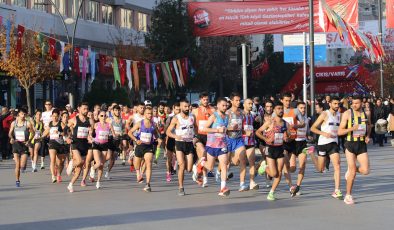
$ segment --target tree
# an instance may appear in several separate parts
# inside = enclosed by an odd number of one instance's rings
[[[14,32],[14,25],[12,25],[10,31],[10,49],[8,55],[6,51],[6,30],[4,26],[1,27],[0,32],[0,52],[2,55],[2,59],[0,62],[0,68],[4,71],[6,71],[8,76],[12,77],[18,80],[20,86],[25,88],[28,110],[31,115],[32,109],[30,93],[30,88],[35,84],[54,77],[60,71],[56,61],[48,53],[45,45],[42,45],[38,38],[39,34],[30,30],[25,31],[22,38],[22,48],[20,54],[17,50],[17,37]]]

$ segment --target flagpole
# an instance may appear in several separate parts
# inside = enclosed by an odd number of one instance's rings
[[[310,90],[311,110],[311,115],[315,115],[315,88],[314,59],[314,15],[313,4],[313,0],[309,0],[309,36],[310,56],[310,64],[309,68],[310,78]]]
[[[382,0],[378,0],[378,20],[379,26],[378,24],[379,30],[378,37],[381,44],[383,44],[382,24]],[[383,65],[383,59],[381,56],[380,63],[380,95],[383,99],[384,95],[384,89],[383,70],[384,72]]]

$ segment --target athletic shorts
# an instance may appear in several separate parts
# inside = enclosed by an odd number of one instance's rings
[[[64,152],[65,154],[69,154],[70,152],[70,145],[69,144],[65,144],[64,147]]]
[[[304,141],[296,141],[296,144],[295,153],[294,153],[297,157],[301,152],[302,154],[303,149],[305,149],[307,147],[307,143],[305,139]]]
[[[284,147],[282,146],[268,146],[267,151],[268,152],[267,157],[275,160],[278,159],[283,158],[284,156]]]
[[[165,140],[166,136],[166,134],[164,133],[160,133],[162,134],[159,134],[160,139]]]
[[[328,155],[328,156],[334,153],[339,153],[339,147],[337,143],[336,142],[332,142],[327,144],[322,145],[318,145],[317,147],[318,151],[318,155],[320,156],[324,156]]]
[[[121,138],[121,140],[125,140],[129,141],[130,139],[130,137],[126,134],[124,134]]]
[[[153,153],[153,145],[149,145],[141,144],[142,145],[137,145],[135,148],[135,156],[139,158],[143,158],[145,154],[149,152],[149,153]]]
[[[93,142],[92,146],[93,150],[97,150],[103,152],[104,150],[104,152],[108,151],[108,143],[104,143],[102,144]]]
[[[51,150],[55,150],[56,152],[56,154],[65,154],[65,145],[63,144],[61,144],[53,140],[50,140],[48,143],[48,149]]]
[[[228,152],[234,152],[238,149],[245,146],[244,143],[244,141],[242,137],[236,138],[230,138],[226,137],[227,149]]]
[[[171,138],[168,138],[166,145],[166,148],[168,151],[175,152],[175,139]]]
[[[284,142],[283,145],[284,150],[285,150],[290,154],[295,153],[296,151],[296,142],[297,141],[293,140],[289,142]]]
[[[207,135],[197,134],[197,139],[198,139],[197,143],[200,143],[204,145],[205,147],[206,145],[207,139]]]
[[[176,151],[180,151],[183,152],[184,155],[193,154],[195,150],[193,144],[193,142],[187,142],[179,141],[175,141],[175,149]]]
[[[255,145],[245,145],[246,150],[253,148],[255,148]]]
[[[27,154],[29,153],[28,149],[28,145],[27,147],[23,142],[18,142],[16,140],[12,146],[12,152],[13,154],[17,154],[21,155],[23,154]]]
[[[71,146],[72,150],[78,150],[81,156],[86,156],[88,152],[89,149],[92,148],[92,145],[87,142],[89,141],[85,140],[74,140]]]
[[[119,148],[121,141],[121,139],[115,139],[111,138],[108,143],[108,149],[115,152],[119,152]]]
[[[206,145],[205,149],[208,154],[214,157],[219,157],[220,155],[227,154],[226,148],[214,148],[207,146]]]
[[[346,141],[344,145],[347,150],[352,153],[356,155],[356,156],[363,153],[367,153],[367,143],[366,145],[365,141],[353,141],[355,142],[350,141]]]

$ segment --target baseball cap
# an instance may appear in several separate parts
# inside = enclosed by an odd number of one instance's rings
[[[149,100],[145,100],[144,103],[145,106],[151,106],[152,104],[153,103]]]

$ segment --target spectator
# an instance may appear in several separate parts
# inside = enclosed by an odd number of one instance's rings
[[[386,116],[385,115],[385,109],[382,103],[382,99],[380,98],[379,97],[376,101],[376,105],[374,109],[374,111],[371,117],[373,117],[372,121],[373,125],[376,124],[377,120],[381,119],[385,119],[388,117]],[[374,138],[377,143],[382,147],[383,145],[384,134],[376,134],[375,132]],[[374,130],[374,126],[372,126],[373,128]]]
[[[10,111],[9,112],[7,107],[3,107],[2,110],[1,119],[0,119],[2,122],[2,134],[0,134],[1,136],[1,145],[2,159],[10,159],[11,155],[11,151],[10,147],[8,134],[10,127],[10,126],[14,119],[14,111],[12,110]]]

